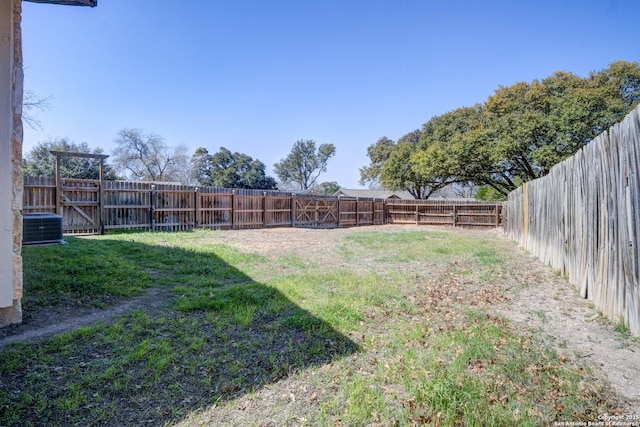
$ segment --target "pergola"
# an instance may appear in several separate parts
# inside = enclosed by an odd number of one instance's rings
[[[22,199],[23,187],[21,167],[23,134],[22,121],[23,83],[21,31],[22,0],[0,0],[0,327],[22,322],[21,300],[22,296],[22,260],[21,256],[22,238]],[[95,7],[98,0],[26,0],[31,2]]]

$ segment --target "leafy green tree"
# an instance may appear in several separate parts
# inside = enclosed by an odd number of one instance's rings
[[[420,150],[414,158],[415,167],[420,169],[422,175],[430,177],[430,181],[441,187],[452,183],[466,184],[473,181],[474,176],[485,173],[488,167],[487,148],[484,144],[474,145],[469,136],[475,135],[479,139],[483,138],[483,108],[480,104],[473,107],[460,108],[440,116],[436,116],[429,120],[423,127],[419,143]]]
[[[89,154],[103,154],[103,150],[99,148],[91,149],[86,142],[78,143],[72,142],[67,137],[55,140],[42,141],[29,151],[22,161],[22,168],[24,176],[40,176],[55,177],[55,157],[49,151],[59,151]],[[60,158],[61,176],[65,178],[82,179],[99,179],[99,160],[88,158],[80,158],[64,156]],[[105,180],[114,180],[118,178],[112,166],[105,162],[103,171]]]
[[[213,181],[211,177],[212,163],[212,156],[206,148],[200,147],[195,150],[195,151],[190,161],[191,171],[191,178],[197,185],[206,186],[212,186]]]
[[[341,187],[338,183],[334,181],[329,181],[331,182],[324,182],[319,185],[319,186],[323,195],[331,196],[341,189]]]
[[[398,139],[397,143],[398,145],[408,143],[415,145],[418,145],[420,141],[422,135],[422,131],[419,129],[417,129],[404,135]]]
[[[212,155],[204,148],[197,149],[191,160],[194,180],[200,185],[222,188],[235,188],[272,190],[277,188],[277,184],[274,178],[267,176],[265,172],[266,167],[261,161],[252,159],[249,155],[236,152],[233,153],[222,146],[219,151]]]
[[[161,182],[181,182],[187,184],[190,180],[189,160],[186,146],[168,147],[161,136],[151,133],[147,134],[139,129],[124,129],[119,132],[116,141],[117,146],[113,152],[113,164],[119,172],[126,175],[128,179],[135,180]]]
[[[493,188],[489,186],[484,186],[479,188],[475,196],[477,200],[488,201],[503,201],[508,200],[506,196],[498,192]]]
[[[385,189],[396,190],[406,190],[416,199],[421,199],[424,188],[424,184],[420,179],[420,177],[415,174],[410,161],[412,157],[417,151],[417,145],[410,143],[398,144],[387,160],[384,164],[380,173],[380,181]]]
[[[302,190],[306,190],[314,186],[319,176],[327,170],[327,161],[334,155],[336,150],[334,145],[327,143],[319,145],[316,151],[316,143],[312,140],[298,140],[294,145],[291,152],[283,159],[274,164],[274,170],[280,181],[285,186],[293,185]]]
[[[435,164],[435,152],[439,147],[435,146],[430,148],[431,156],[425,156],[420,146],[421,131],[413,131],[399,139],[395,149],[384,164],[380,173],[380,181],[385,189],[400,190],[408,191],[415,199],[427,199],[435,192],[449,183],[447,178],[440,175],[438,169],[440,165]]]
[[[417,146],[398,143],[388,156],[371,165],[378,167],[384,186],[430,188],[449,183],[469,183],[488,188],[479,194],[490,193],[492,198],[505,197],[522,182],[543,176],[556,164],[572,155],[596,136],[620,120],[640,102],[640,64],[617,61],[604,70],[584,78],[565,72],[557,72],[542,80],[535,80],[530,83],[522,82],[506,87],[501,87],[481,105],[461,108],[433,118],[423,125]]]
[[[482,142],[493,149],[494,168],[499,170],[512,181],[499,183],[506,192],[514,190],[516,177],[526,181],[545,175],[556,164],[572,155],[599,134],[623,118],[637,103],[640,90],[640,65],[617,61],[609,69],[594,73],[587,78],[581,78],[571,73],[557,72],[541,81],[534,80],[531,84],[518,83],[510,87],[498,89],[485,103],[487,138]],[[495,180],[484,179],[490,183]]]
[[[382,137],[374,144],[368,147],[367,152],[371,164],[360,169],[361,178],[359,182],[363,185],[367,183],[371,185],[381,184],[385,189],[408,191],[415,199],[425,199],[449,183],[448,179],[443,179],[434,168],[433,160],[432,156],[426,157],[421,149],[420,143],[422,135],[422,130],[415,130],[399,138],[397,143],[386,137]],[[431,151],[435,150],[439,147],[433,147]]]
[[[367,155],[370,160],[370,165],[360,168],[360,178],[359,183],[362,185],[368,185],[371,187],[376,187],[380,182],[380,175],[384,164],[389,158],[391,154],[396,148],[396,143],[385,136],[379,139],[375,144],[370,145],[367,149]]]
[[[488,185],[486,185],[477,189],[474,197],[478,200],[495,202],[498,201],[503,201],[507,200],[508,195],[498,191],[495,188]],[[522,185],[522,180],[516,177],[514,185],[518,186]]]
[[[636,62],[632,62],[620,60],[610,64],[608,68],[596,73],[591,73],[590,77],[598,87],[604,87],[611,103],[609,107],[616,116],[623,116],[640,104],[640,65]],[[621,120],[617,119],[612,125]]]

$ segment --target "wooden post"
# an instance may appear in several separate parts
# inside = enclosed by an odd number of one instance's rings
[[[104,168],[103,161],[102,157],[99,161],[99,174],[98,205],[98,221],[100,228],[100,234],[104,236],[103,205],[104,207],[103,198],[104,176]]]
[[[236,217],[235,200],[236,190],[232,190],[231,197],[231,213],[232,229],[236,229]]]
[[[262,228],[265,228],[267,220],[267,192],[265,191],[263,192],[262,203],[262,210],[263,208],[262,217]]]
[[[314,199],[315,207],[314,215],[314,219],[313,222],[315,227],[317,227],[319,223],[319,203],[317,199]],[[308,207],[309,203],[307,200],[307,205]]]
[[[155,185],[151,185],[150,215],[151,225],[151,229],[152,231],[156,231],[155,207],[156,195],[156,189]]]
[[[526,249],[528,246],[528,193],[527,189],[528,187],[527,182],[524,182],[522,186],[522,205],[523,219],[522,217],[523,225],[523,240],[522,244]]]
[[[419,207],[416,199],[415,202],[415,209],[416,221],[416,225],[419,225]]]
[[[356,226],[359,226],[360,224],[359,206],[359,197],[356,197],[356,207],[355,211],[356,217]]]
[[[454,202],[453,207],[453,227],[455,228],[457,225],[457,206]]]
[[[391,222],[389,221],[390,217],[388,201],[387,199],[383,199],[383,213],[382,224],[387,224]]]
[[[292,227],[296,227],[296,197],[295,193],[291,193],[291,223]]]
[[[61,216],[63,216],[62,205],[61,177],[60,164],[60,156],[56,155],[55,173],[56,191],[56,213]]]
[[[195,211],[194,218],[194,228],[196,228],[200,225],[201,221],[201,199],[199,195],[199,187],[195,187],[194,192],[194,207]]]
[[[337,203],[338,219],[337,217],[338,224],[338,228],[341,228],[341,222],[342,224],[341,218],[342,214],[341,207],[341,199],[342,195],[338,195],[340,196],[337,196]]]

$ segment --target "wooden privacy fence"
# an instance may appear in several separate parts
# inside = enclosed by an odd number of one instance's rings
[[[54,212],[63,216],[63,232],[68,233],[97,233],[112,229],[144,229],[168,231],[188,230],[195,227],[220,228],[304,227],[325,228],[384,224],[384,201],[380,199],[311,196],[275,191],[251,190],[238,190],[140,182],[105,181],[101,188],[98,181],[63,179],[58,190],[54,180],[46,177],[25,177],[23,213]],[[57,190],[62,195],[56,198]]]
[[[530,182],[510,194],[507,202],[504,227],[506,234],[542,260],[568,276],[569,281],[579,289],[581,296],[592,301],[596,307],[614,321],[624,321],[634,335],[640,335],[640,269],[639,265],[640,207],[640,106],[622,121],[597,137],[573,156],[553,168],[547,176]]]
[[[495,203],[471,202],[460,201],[456,202],[423,200],[387,199],[385,203],[388,223],[403,224],[432,225],[462,226],[469,227],[498,227],[501,223],[502,205]]]
[[[58,189],[54,179],[39,177],[24,177],[24,213],[53,212],[63,216],[63,232],[68,233],[98,233],[113,229],[143,229],[173,231],[189,230],[195,227],[220,228],[304,227],[329,228],[402,223],[447,225],[454,226],[495,227],[501,224],[501,204],[489,203],[463,203],[405,200],[316,196],[275,191],[226,189],[140,182],[106,181],[100,186],[99,181],[62,179]],[[58,190],[61,196],[55,197]]]

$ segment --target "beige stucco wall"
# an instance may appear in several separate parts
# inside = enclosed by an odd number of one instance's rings
[[[21,165],[23,132],[21,115],[22,111],[23,82],[21,38],[21,0],[0,0],[0,326],[21,322],[22,314],[20,301],[22,297],[22,262],[21,253],[22,231],[22,180]]]

